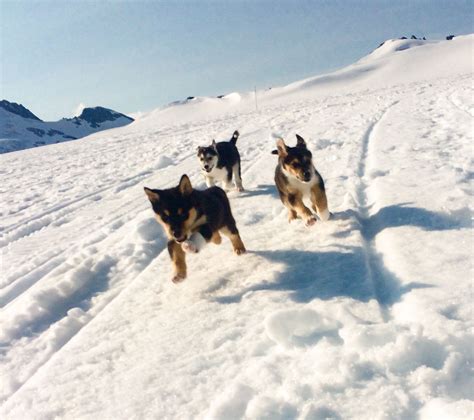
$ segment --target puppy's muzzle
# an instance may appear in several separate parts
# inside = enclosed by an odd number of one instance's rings
[[[176,242],[181,243],[185,241],[187,236],[178,231],[174,231],[173,234],[174,238]]]

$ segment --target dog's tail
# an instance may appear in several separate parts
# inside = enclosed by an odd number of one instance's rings
[[[230,141],[231,143],[235,145],[240,134],[238,130],[235,130]]]

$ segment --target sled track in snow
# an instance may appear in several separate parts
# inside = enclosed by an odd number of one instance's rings
[[[32,286],[38,281],[66,261],[66,259],[63,255],[78,245],[72,244],[55,253],[54,255],[46,254],[39,255],[37,258],[43,257],[41,262],[37,263],[31,271],[18,274],[11,277],[9,283],[3,287],[2,293],[0,293],[0,308],[4,307],[22,293]],[[123,212],[115,215],[114,219],[97,226],[97,230],[106,230],[116,224],[118,219],[125,216],[130,210],[129,205],[129,201],[122,206]],[[101,237],[94,239],[89,239],[86,246],[91,246],[101,242]],[[92,230],[88,236],[92,236],[96,235],[96,230]],[[87,206],[82,206],[72,210],[73,211],[80,210]],[[136,211],[139,206],[135,206],[132,211]],[[13,243],[22,238],[19,238],[9,243]],[[34,234],[36,232],[30,232],[27,236]],[[47,228],[46,224],[43,228]],[[125,224],[130,221],[125,221]],[[61,219],[61,217],[54,221]]]
[[[110,184],[93,192],[44,210],[39,214],[25,218],[4,228],[2,233],[3,238],[0,242],[0,248],[34,234],[50,226],[59,224],[76,212],[84,209],[90,204],[88,200],[99,194],[114,190],[118,192],[131,188],[155,175],[158,168],[141,171],[135,175],[121,180],[117,183]],[[53,255],[49,254],[30,271],[17,274],[13,276],[3,290],[3,294],[0,294],[0,308],[4,307],[59,266],[66,260],[62,255],[73,247],[67,247]],[[209,127],[206,122],[196,127],[190,127],[175,129],[173,135],[186,131],[193,133],[200,132],[204,129],[200,126]],[[173,167],[178,167],[193,160],[195,154],[193,150],[185,154]],[[126,210],[118,215],[119,219],[131,210],[128,202],[121,207]],[[102,229],[114,224],[117,218],[116,214],[114,218],[110,223],[101,224],[98,228]],[[192,172],[186,171],[190,176],[200,175],[198,170]],[[138,207],[134,205],[132,212],[136,212]],[[124,146],[116,146],[117,150]]]
[[[148,260],[146,264],[133,280],[124,283],[122,287],[118,286],[116,291],[112,293],[109,300],[105,302],[95,314],[68,337],[60,343],[51,343],[57,347],[54,352],[48,355],[42,360],[39,361],[38,365],[31,370],[31,373],[25,380],[18,384],[18,388],[16,389],[1,402],[3,404],[16,394],[22,388],[47,364],[50,359],[61,351],[65,345],[85,328],[88,324],[92,322],[118,298],[125,290],[131,286],[150,265],[166,248],[166,240],[158,245],[153,257]],[[59,314],[53,315],[51,319],[47,319],[39,325],[41,331],[39,337],[51,327],[66,317],[67,312],[71,309],[77,306],[76,304],[83,294],[90,295],[89,301],[94,295],[94,279],[92,279],[86,290],[74,294],[61,303],[64,310]],[[96,265],[103,264],[108,265],[102,275],[107,276],[118,266],[118,259],[105,254],[96,262]],[[89,310],[85,312],[89,315]]]
[[[138,274],[130,281],[121,287],[119,286],[117,291],[111,295],[109,300],[86,322],[82,325],[57,347],[55,351],[48,355],[35,366],[31,370],[31,374],[24,380],[18,383],[18,387],[0,403],[4,404],[26,385],[32,378],[38,374],[51,358],[60,352],[68,342],[76,336],[84,328],[98,317],[105,310],[128,288],[145,272],[152,262],[164,252],[166,252],[166,240],[162,243],[158,244],[153,257],[149,259]],[[22,284],[13,287],[10,293],[5,294],[3,305],[4,308],[11,304],[26,291],[40,281],[52,271],[60,267],[67,260],[61,255],[72,248],[70,247],[65,249],[54,257],[54,260],[35,268],[32,272],[25,274],[22,278],[27,277],[32,273],[32,279],[27,280]],[[68,309],[75,307],[78,299],[75,293],[74,295],[67,299],[61,303],[66,309],[56,316],[46,320],[39,326],[40,330],[40,335],[57,322],[64,318]],[[110,274],[118,264],[119,258],[115,258],[107,253],[97,261],[97,265],[105,259],[110,258],[114,260],[107,269],[106,275]],[[182,171],[181,166],[195,156],[192,152],[192,156],[188,155],[173,168]],[[134,217],[130,220],[125,222],[124,226],[134,222]],[[176,183],[173,181],[172,185],[165,185],[164,188],[173,186]],[[98,245],[94,241],[88,247]],[[86,293],[90,291],[91,284]],[[135,213],[138,206],[134,208]],[[113,220],[112,224],[117,221]],[[194,171],[191,175],[195,175]]]
[[[129,188],[133,187],[151,176],[155,175],[160,168],[152,168],[140,171],[134,175],[109,184],[92,192],[50,207],[45,209],[38,214],[24,218],[7,226],[0,226],[0,232],[3,236],[0,240],[0,248],[37,232],[53,223],[61,222],[66,216],[70,216],[71,212],[82,209],[84,200],[91,199],[98,194],[114,190],[120,192]],[[163,132],[159,132],[160,135],[168,135],[172,130],[172,135],[176,136],[185,131],[191,134],[202,131],[203,127],[207,127],[207,123],[202,123],[195,127],[171,127]],[[184,154],[180,161],[175,164],[176,167],[194,156],[194,151]],[[118,151],[123,150],[124,146],[120,145],[107,149],[107,153],[111,155]]]
[[[48,209],[38,216],[30,218],[29,222],[26,226],[15,231],[14,227],[24,222],[19,222],[10,227],[11,237],[6,246],[36,233],[52,224],[57,225],[57,223],[66,218],[70,218],[74,212],[80,211],[89,206],[90,202],[83,203],[84,200],[102,192],[116,189],[119,193],[140,183],[145,181],[151,177],[156,175],[156,171],[149,170],[140,172],[139,174],[108,186],[59,206]],[[73,244],[57,252],[53,255],[49,254],[45,255],[42,261],[37,264],[31,271],[13,275],[0,293],[0,308],[5,306],[47,274],[62,264],[65,260],[62,255],[77,245]],[[143,204],[139,203],[127,201],[117,209],[122,211],[114,213],[113,218],[103,222],[90,232],[92,236],[99,230],[107,229],[113,226],[125,216],[128,214],[135,214]],[[193,158],[194,153],[186,155],[174,168],[189,161]],[[87,243],[88,246],[100,242],[100,238]],[[24,231],[22,230],[38,224],[37,228]],[[131,202],[136,204],[130,208]],[[131,220],[125,220],[124,223],[128,223]],[[0,241],[0,250],[3,245]],[[15,285],[16,281],[20,283]],[[6,238],[3,242],[7,242]],[[40,254],[37,258],[41,258]],[[129,183],[133,180],[132,184]],[[122,187],[126,184],[125,188]]]
[[[389,112],[400,101],[394,101],[382,111],[381,115],[370,124],[366,130],[362,138],[362,148],[361,155],[357,171],[359,178],[359,183],[356,190],[358,205],[358,220],[361,226],[361,233],[363,241],[363,248],[365,256],[365,262],[370,282],[373,287],[375,297],[380,305],[382,318],[386,321],[389,319],[388,306],[397,298],[399,282],[395,276],[387,270],[381,257],[378,253],[375,244],[375,239],[371,233],[377,228],[374,225],[375,221],[371,220],[371,207],[376,203],[371,203],[369,194],[370,186],[370,180],[368,164],[369,157],[371,154],[371,147],[376,140],[376,134],[378,126],[386,117]]]
[[[82,203],[86,200],[91,198],[97,195],[115,189],[118,193],[134,186],[156,173],[150,169],[150,170],[142,171],[135,176],[124,179],[95,191],[64,203],[49,208],[37,215],[28,217],[5,228],[2,234],[6,237],[0,243],[0,248],[19,240],[36,232],[54,223],[60,222],[66,217],[71,215],[72,213],[85,207]]]
[[[166,240],[156,248],[153,256],[133,279],[126,283],[110,296],[109,300],[86,322],[75,331],[50,354],[39,360],[37,365],[32,367],[29,376],[17,384],[16,388],[2,400],[2,404],[7,402],[47,365],[50,359],[63,350],[64,346],[93,321],[105,310],[146,271],[153,261],[166,251]],[[107,186],[90,194],[85,195],[69,202],[47,209],[40,214],[9,226],[3,233],[18,234],[16,229],[25,223],[38,223],[55,216],[55,212],[61,213],[65,208],[68,213],[81,210],[85,207],[82,203],[86,200],[102,192],[120,188],[120,191],[132,187],[156,174],[155,170],[142,171],[136,175]],[[3,296],[2,304],[3,308],[15,303],[16,299],[54,270],[60,268],[66,261],[64,254],[72,249],[75,245],[64,249],[53,256],[48,258],[38,265],[34,269],[15,278],[9,290]],[[194,150],[183,155],[180,161],[171,166],[170,170],[178,172],[179,176],[183,173],[187,173],[192,179],[200,174],[198,169],[190,171],[182,167],[196,158]],[[40,327],[40,334],[59,321],[63,319],[67,310],[60,316],[53,316],[53,319],[46,320]],[[77,300],[75,295],[61,304],[67,309],[74,307]],[[15,238],[12,242],[35,233],[52,223],[44,223],[40,228]],[[142,204],[136,205],[131,209],[129,207],[130,201],[121,207],[136,214]],[[101,225],[102,229],[117,222],[117,213],[112,220],[108,220],[106,224]],[[118,259],[107,269],[107,274],[117,267]],[[179,131],[185,131],[200,132],[202,128],[194,129],[187,127]],[[173,179],[168,185],[162,185],[163,188],[175,186],[177,180]],[[101,240],[88,243],[88,247],[97,245]],[[134,222],[135,218],[125,221],[124,226]],[[119,220],[128,212],[123,212],[118,215]],[[208,123],[200,125],[208,127]],[[107,253],[104,257],[111,257]]]

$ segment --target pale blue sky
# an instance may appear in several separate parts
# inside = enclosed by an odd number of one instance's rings
[[[310,1],[306,0],[244,1],[25,1],[0,0],[1,60],[1,98],[21,103],[43,120],[53,120],[71,116],[80,103],[90,106],[100,105],[126,113],[149,110],[186,96],[216,95],[284,84],[344,66],[367,54],[385,39],[414,35],[441,40],[448,34],[465,34],[473,32],[473,1],[455,0],[346,0]]]

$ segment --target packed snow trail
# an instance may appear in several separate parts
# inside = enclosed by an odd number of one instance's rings
[[[216,114],[214,101],[167,109],[108,136],[104,133],[79,141],[1,156],[8,207],[2,208],[1,357],[1,417],[10,418],[271,418],[367,418],[433,418],[432,412],[444,418],[466,418],[472,411],[472,324],[470,290],[472,98],[471,75],[458,70],[456,77],[440,77],[378,89],[372,86],[332,95],[318,93],[325,85],[273,94],[256,114],[243,98],[240,109],[233,102],[227,114]],[[171,268],[161,227],[154,220],[142,187],[164,188],[176,185],[181,175],[187,172],[196,188],[205,187],[194,154],[197,146],[228,138],[238,128],[245,192],[228,194],[248,254],[235,257],[226,238],[220,246],[210,245],[197,255],[188,257],[189,278],[180,286],[170,283]],[[279,201],[272,177],[277,158],[269,153],[274,147],[271,132],[281,133],[292,146],[297,132],[304,137],[325,180],[333,220],[306,229],[300,221],[287,224],[287,211]],[[157,124],[165,114],[170,125]]]

